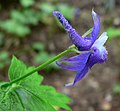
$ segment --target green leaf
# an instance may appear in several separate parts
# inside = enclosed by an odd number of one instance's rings
[[[113,88],[113,92],[118,93],[120,93],[120,84],[116,84]]]
[[[38,92],[38,90],[40,86],[41,82],[42,84],[43,78],[43,77],[36,72],[34,73],[30,76],[21,81],[20,85],[22,85],[22,86],[27,88],[28,89],[32,89],[33,92]],[[33,68],[35,67],[30,67],[26,69],[27,71],[26,70],[25,74],[35,69]]]
[[[9,92],[9,93],[2,90],[0,90],[0,111],[23,111],[23,107],[21,101],[17,95],[13,90],[13,92]]]
[[[42,63],[50,59],[51,57],[52,56],[48,55],[48,53],[44,51],[43,51],[41,52],[40,52],[35,56],[34,61],[39,64],[40,63]]]
[[[36,71],[35,73],[28,77],[24,79],[17,83],[12,84],[12,86],[8,87],[7,91],[3,91],[2,88],[0,92],[6,92],[2,94],[1,93],[1,98],[3,98],[5,104],[8,104],[8,102],[7,100],[9,97],[11,101],[12,99],[10,95],[7,95],[12,93],[16,94],[13,96],[16,97],[15,102],[22,105],[18,107],[22,108],[27,111],[54,111],[56,110],[52,107],[56,107],[55,106],[69,110],[71,110],[67,104],[69,103],[70,99],[66,96],[57,92],[56,91],[53,87],[40,85],[43,79],[42,75],[41,77]],[[14,56],[13,57],[10,67],[9,72],[9,76],[10,80],[13,80],[18,78],[29,72],[34,70],[34,67],[27,67],[24,63],[19,60]],[[3,105],[2,101],[0,104]],[[10,105],[12,109],[12,107],[14,106]],[[6,99],[4,98],[8,98]],[[11,109],[10,111],[12,111]],[[22,111],[21,109],[20,111]]]
[[[31,6],[36,2],[33,0],[20,0],[20,2],[23,7],[27,7]]]
[[[11,81],[20,77],[25,74],[26,74],[26,68],[27,68],[25,64],[17,59],[15,56],[13,56],[10,67],[8,72],[10,81]]]
[[[0,54],[0,69],[1,69],[10,63],[9,54],[9,53],[5,51],[1,51]]]
[[[45,49],[44,44],[39,42],[36,42],[32,44],[32,48],[39,51],[43,51]]]
[[[0,22],[0,26],[1,28],[9,33],[15,34],[19,36],[20,37],[24,37],[26,35],[30,33],[30,29],[25,25],[20,23],[17,21],[13,19],[9,19],[11,20],[1,21]]]
[[[22,87],[18,89],[16,89],[16,91],[21,99],[22,102],[25,110],[28,111],[55,111],[55,110],[51,105],[47,103],[38,96],[30,91],[25,89],[26,88],[22,88]]]
[[[58,4],[57,7],[60,12],[66,17],[64,18],[71,20],[74,16],[75,8],[67,5],[68,4]]]
[[[40,8],[44,13],[48,14],[52,14],[52,12],[57,8],[55,6],[50,3],[42,3],[41,5],[40,3]]]
[[[26,18],[23,13],[17,10],[12,10],[11,13],[10,17],[11,15],[11,19],[13,19],[20,23],[26,23],[26,22],[28,18],[26,20]]]
[[[15,84],[15,83],[11,86],[10,86],[6,89],[3,91],[1,88],[0,91],[0,108],[4,110],[2,111],[24,111],[22,110],[31,111],[55,111],[55,109],[47,102],[46,102],[39,97],[36,92],[40,86],[40,80],[41,82],[43,78],[40,76],[39,76],[37,72],[35,73],[27,78],[26,78],[19,83]],[[10,80],[13,80],[35,69],[33,67],[27,68],[25,64],[24,63],[20,61],[14,56],[12,60],[11,65],[9,70],[9,74]]]
[[[18,22],[19,23],[24,25],[25,24],[30,25],[28,24],[37,25],[38,24],[40,17],[40,13],[32,9],[26,9],[22,11],[16,10],[12,10],[11,13],[11,19]]]
[[[107,31],[109,39],[111,39],[115,37],[119,37],[118,36],[120,37],[120,29],[112,28],[108,28]]]
[[[1,107],[0,111],[25,111],[23,110],[28,111],[55,111],[55,110],[51,105],[47,103],[36,95],[34,94],[30,91],[25,89],[25,88],[18,86],[17,87],[13,89],[13,87],[9,87],[9,88],[5,90],[7,91],[0,90],[0,109]]]
[[[14,56],[13,55],[13,59],[12,59],[10,67],[8,72],[9,74],[9,78],[11,81],[20,77],[28,73],[33,70],[34,70],[34,67],[30,67],[28,68],[24,63],[20,61]],[[39,87],[39,86],[43,79],[43,77],[37,74],[39,73],[36,72],[34,73],[30,76],[22,80],[21,83],[18,84],[20,84],[24,86],[24,87],[28,87],[32,89],[32,88],[35,89],[35,87]]]
[[[9,58],[9,53],[5,51],[1,51],[3,52],[0,52],[0,58],[1,62],[3,60],[5,60]]]
[[[70,98],[69,98],[66,96],[57,92],[56,91],[53,87],[49,86],[40,86],[39,91],[39,96],[43,98],[42,99],[46,101],[50,104],[54,106],[58,106],[67,110],[71,110],[70,107],[69,108],[66,104],[70,102]]]
[[[25,20],[26,24],[28,24],[37,25],[39,21],[41,13],[36,11],[32,9],[27,9],[25,10],[21,13],[25,16],[26,22]],[[27,19],[26,20],[26,18],[27,18]]]

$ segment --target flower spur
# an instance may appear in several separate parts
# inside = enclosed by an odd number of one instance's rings
[[[55,11],[54,10],[53,15],[57,17],[57,18],[61,23],[66,31],[67,31],[72,42],[78,49],[78,50],[82,52],[79,55],[72,57],[68,59],[60,60],[62,61],[57,62],[57,65],[64,69],[70,70],[74,70],[77,71],[76,77],[72,83],[66,84],[66,86],[72,86],[74,85],[82,79],[84,78],[90,68],[92,68],[93,65],[98,63],[102,63],[106,61],[108,57],[106,56],[108,55],[107,51],[104,46],[104,44],[108,38],[107,33],[108,32],[105,32],[97,39],[98,36],[100,31],[100,19],[99,15],[97,15],[92,9],[92,16],[94,23],[94,27],[93,25],[92,31],[90,35],[90,37],[84,37],[84,38],[78,34],[74,28],[72,28],[72,27],[64,17],[59,11]]]

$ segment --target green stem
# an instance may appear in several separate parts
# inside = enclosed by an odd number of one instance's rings
[[[93,28],[91,28],[81,36],[83,37],[83,38],[90,34],[92,32]]]
[[[46,62],[39,66],[35,68],[35,69],[28,73],[23,76],[21,76],[21,77],[14,80],[10,82],[9,82],[7,86],[17,82],[33,74],[33,73],[38,71],[42,69],[48,65],[55,61],[66,54],[70,52],[73,52],[72,48],[73,50],[73,46],[69,48],[56,56]]]

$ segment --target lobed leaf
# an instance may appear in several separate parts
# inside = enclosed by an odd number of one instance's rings
[[[17,83],[12,84],[12,85],[7,87],[3,89],[1,85],[6,83],[0,83],[0,111],[56,111],[54,107],[58,107],[63,108],[67,110],[71,110],[67,104],[69,103],[70,99],[66,96],[57,92],[56,91],[53,87],[49,86],[46,86],[40,85],[43,79],[42,75],[41,77],[36,71],[35,73],[28,77],[24,79]],[[14,56],[13,57],[9,70],[9,77],[10,81],[14,80],[20,77],[29,72],[34,70],[34,67],[27,67],[24,63],[20,61]]]
[[[11,81],[20,77],[24,75],[26,71],[27,68],[25,64],[17,59],[14,55],[13,58],[14,59],[12,59],[10,67],[8,72],[10,81]]]
[[[56,91],[53,87],[49,86],[43,86],[41,85],[39,89],[39,95],[42,99],[46,101],[50,104],[54,106],[58,106],[65,109],[70,110],[71,110],[70,107],[66,106],[68,105],[66,104],[70,102],[70,98],[69,98],[66,96],[57,92]]]

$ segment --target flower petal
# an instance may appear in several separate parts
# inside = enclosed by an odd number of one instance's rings
[[[99,49],[99,47],[103,46],[107,40],[108,39],[107,32],[103,32],[99,38],[95,41],[92,47],[95,47]]]
[[[90,69],[94,64],[98,63],[102,63],[106,61],[108,57],[108,55],[107,57],[108,53],[106,49],[104,48],[106,47],[101,46],[100,50],[99,48],[98,50],[95,46],[92,50],[93,50],[92,55],[91,53],[88,63]]]
[[[78,82],[84,78],[87,73],[89,68],[88,68],[87,64],[83,69],[78,71],[75,78],[73,83],[69,83],[64,85],[68,87],[74,86],[77,82]]]
[[[92,43],[94,43],[98,36],[100,31],[100,19],[99,15],[96,15],[98,14],[93,11],[95,10],[92,10],[92,17],[94,22],[94,26],[91,34],[91,39]]]
[[[67,31],[72,42],[76,47],[80,47],[80,45],[85,44],[84,41],[85,43],[84,39],[85,38],[83,38],[78,34],[74,28],[72,28],[72,27],[62,14],[58,11],[53,11],[53,14],[56,18],[57,16],[57,18],[61,23],[65,29]]]
[[[71,31],[72,27],[62,14],[58,11],[53,11],[53,14],[56,18],[57,16],[57,18],[61,23],[67,32]]]
[[[57,62],[57,65],[64,69],[71,70],[76,70],[74,71],[78,70],[82,70],[85,66],[87,62],[90,55],[90,52],[85,52],[87,53],[83,53],[76,56],[72,57],[68,59],[60,60],[62,61]]]
[[[81,80],[82,78],[83,80],[83,77],[87,74],[88,70],[89,69],[87,65],[86,65],[83,70],[79,70],[77,74],[76,75],[74,82],[74,84]]]

